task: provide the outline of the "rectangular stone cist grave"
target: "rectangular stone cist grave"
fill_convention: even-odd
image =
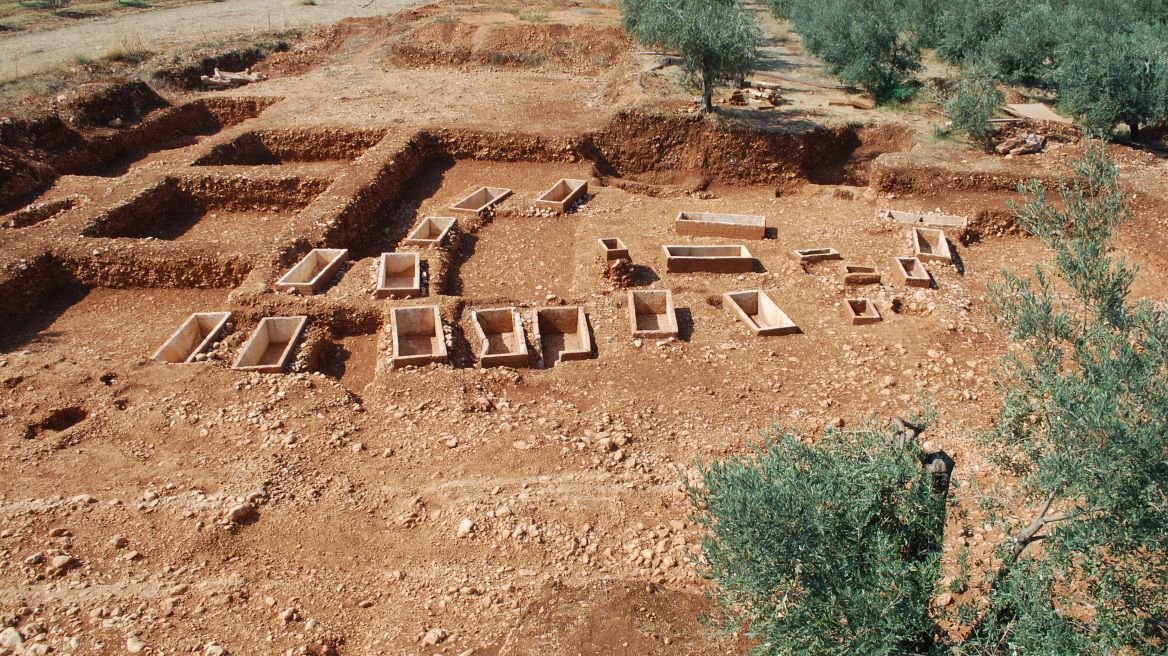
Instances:
[[[724,293],[723,300],[727,308],[736,314],[741,321],[757,336],[778,336],[799,333],[799,328],[774,302],[768,295],[760,290]]]
[[[707,237],[722,237],[738,239],[763,239],[765,235],[765,216],[685,212],[680,212],[675,221],[676,234]]]
[[[403,246],[423,248],[437,248],[442,246],[446,238],[457,222],[456,218],[442,217],[426,217],[402,242]]]
[[[552,367],[561,362],[587,359],[591,357],[592,342],[585,311],[581,306],[566,306],[564,307],[551,307],[535,308],[532,313],[533,336],[536,347],[542,355],[545,367]]]
[[[921,214],[887,209],[878,210],[878,217],[882,219],[906,224],[947,229],[959,236],[963,235],[968,226],[969,221],[967,217],[948,215]]]
[[[213,313],[193,313],[151,358],[156,361],[170,363],[194,363],[198,354],[203,352],[214,342],[232,316],[232,312],[217,312]]]
[[[842,279],[845,284],[857,285],[876,284],[880,282],[881,276],[875,267],[860,265],[843,265],[841,270],[842,274]]]
[[[536,200],[534,204],[537,209],[550,210],[559,213],[563,213],[576,201],[587,193],[588,185],[587,180],[561,179],[549,190]]]
[[[793,258],[800,262],[809,264],[832,260],[838,260],[842,259],[841,255],[835,249],[829,248],[817,248],[813,249],[793,250]]]
[[[500,202],[512,193],[512,189],[488,187],[482,187],[451,207],[452,210],[473,214],[481,214]]]
[[[334,277],[348,257],[348,249],[312,249],[303,259],[275,284],[276,289],[283,291],[296,291],[306,296],[315,294]]]
[[[394,368],[409,366],[422,366],[433,363],[448,363],[448,353],[440,314],[438,306],[418,306],[416,307],[400,307],[392,309],[392,354],[391,361]]]
[[[483,367],[497,366],[524,367],[530,365],[530,354],[526,342],[525,333],[520,315],[514,307],[478,310],[472,312],[472,323],[481,345],[479,358]]]
[[[421,272],[420,259],[417,253],[383,253],[379,261],[378,281],[374,296],[379,299],[390,298],[409,298],[421,296]]]
[[[875,323],[882,321],[882,318],[874,304],[867,299],[845,299],[844,304],[844,309],[845,315],[849,320],[852,325],[863,325]]]
[[[940,230],[916,227],[912,229],[911,235],[915,257],[922,262],[933,261],[949,264],[952,262],[952,254],[944,232]]]
[[[894,274],[903,285],[909,287],[916,287],[929,288],[931,285],[931,279],[929,273],[922,263],[916,257],[893,257],[894,263]]]
[[[627,246],[618,238],[602,238],[598,240],[601,257],[604,261],[611,261],[620,259],[631,260]]]
[[[662,245],[667,272],[674,273],[701,272],[724,273],[741,273],[750,272],[753,268],[753,258],[744,245],[700,245],[696,246],[674,245]]]
[[[679,331],[671,290],[629,290],[628,295],[628,307],[631,329],[633,337],[646,338],[677,338]]]
[[[262,319],[251,337],[244,345],[233,367],[238,370],[253,371],[261,373],[281,373],[292,357],[295,345],[303,331],[307,321],[307,316],[294,316],[292,317],[269,317]]]

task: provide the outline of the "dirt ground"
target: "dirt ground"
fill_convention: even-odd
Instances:
[[[1054,139],[1044,153],[1005,160],[934,138],[930,116],[826,107],[836,92],[782,84],[783,103],[773,109],[725,106],[717,119],[691,118],[692,98],[622,36],[616,11],[591,1],[527,6],[462,1],[333,25],[257,66],[271,79],[233,91],[167,95],[161,105],[64,101],[81,118],[23,140],[0,227],[0,623],[17,628],[24,653],[99,654],[741,654],[752,644],[746,636],[717,633],[700,618],[716,611],[708,598],[681,482],[697,458],[744,452],[777,417],[812,439],[827,424],[888,423],[931,396],[941,417],[925,438],[957,459],[956,481],[1016,488],[991,467],[970,436],[997,408],[991,368],[1010,346],[986,314],[986,289],[1006,268],[1025,269],[1048,255],[1036,240],[1016,232],[1007,205],[1018,179],[1058,177],[1081,144]],[[534,309],[579,306],[587,315],[588,358],[548,366],[481,368],[472,311],[517,307],[535,356]],[[1147,153],[1115,148],[1137,215],[1122,237],[1123,251],[1142,263],[1135,293],[1164,303],[1163,161]],[[876,219],[881,208],[968,216],[969,229],[949,232],[954,264],[929,263],[930,289],[905,288],[893,277],[893,257],[912,255],[907,227]],[[672,290],[679,337],[633,339],[624,279],[605,275],[597,240],[621,238],[632,256],[631,289]],[[393,309],[436,305],[450,362],[419,367],[391,367]],[[282,374],[245,373],[230,366],[263,317],[309,317]],[[227,329],[197,363],[168,365],[150,358],[193,312],[233,312]],[[661,246],[743,244],[754,258],[750,272],[667,273]],[[755,338],[725,305],[722,293],[763,289],[801,330],[795,335]],[[682,211],[764,215],[768,232],[760,241],[677,235],[673,220]],[[348,248],[348,263],[314,296],[278,292],[273,285],[312,248]],[[416,252],[423,275],[418,299],[375,298],[380,255]],[[947,527],[946,564],[965,543],[984,567],[994,541],[967,499]],[[565,215],[536,212],[533,202],[562,178],[588,180],[588,194]],[[405,246],[405,235],[428,216],[457,218],[452,236],[440,249]],[[510,188],[512,194],[484,215],[454,213],[450,207],[483,186]],[[847,298],[872,300],[883,321],[856,327],[844,317]],[[841,264],[875,265],[881,283],[850,287],[841,280]],[[844,259],[801,266],[792,251],[827,246]],[[774,69],[808,63],[776,49]]]

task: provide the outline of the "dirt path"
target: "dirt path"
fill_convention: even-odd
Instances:
[[[252,32],[331,23],[350,17],[368,17],[382,15],[422,4],[424,0],[375,0],[366,7],[367,0],[318,0],[316,5],[285,4],[283,0],[230,0],[226,2],[210,2],[81,22],[66,28],[21,34],[0,38],[0,82],[51,69],[79,54],[97,58],[112,47],[127,43],[157,50],[193,43],[204,42]]]

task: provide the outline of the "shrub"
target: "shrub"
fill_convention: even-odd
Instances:
[[[903,74],[921,69],[919,49],[904,39],[899,0],[806,0],[796,4],[791,13],[796,30],[803,36],[804,47],[827,65],[829,70],[845,83],[863,85],[880,102],[889,101],[899,87]]]
[[[857,431],[830,431],[814,446],[802,442],[791,432],[778,429],[748,457],[734,457],[698,466],[703,482],[689,489],[696,520],[710,531],[701,548],[717,593],[732,622],[759,638],[758,654],[828,656],[922,653],[932,646],[935,630],[928,606],[940,575],[939,558],[945,518],[945,494],[934,488],[934,477],[921,463],[918,445],[893,431],[868,428]]]
[[[946,103],[946,110],[952,120],[954,129],[966,134],[972,142],[988,148],[991,143],[995,128],[987,121],[993,118],[1003,100],[1003,95],[994,82],[986,77],[974,75],[960,79],[955,86],[953,94]]]

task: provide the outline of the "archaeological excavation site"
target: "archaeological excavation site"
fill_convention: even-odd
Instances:
[[[988,311],[987,285],[1051,256],[1014,218],[1018,184],[1064,176],[1084,148],[1080,132],[1031,120],[1048,137],[1042,152],[1006,157],[932,138],[938,115],[837,102],[843,91],[756,75],[702,117],[673,63],[628,38],[617,9],[595,1],[525,6],[447,1],[305,30],[291,47],[251,63],[255,83],[182,88],[130,75],[75,85],[47,103],[0,109],[0,637],[0,654],[565,655],[746,654],[759,643],[745,632],[720,633],[703,618],[716,613],[687,493],[696,461],[749,452],[775,422],[796,428],[810,444],[825,430],[888,424],[931,403],[939,417],[926,438],[956,460],[955,481],[994,480],[1000,474],[971,436],[997,412],[994,368],[1012,344]],[[1110,144],[1135,210],[1119,247],[1140,265],[1135,294],[1164,301],[1164,164],[1157,153]],[[785,36],[770,45],[769,63],[798,78],[827,77]],[[968,532],[955,512],[947,526],[977,558],[989,556],[991,536]]]

